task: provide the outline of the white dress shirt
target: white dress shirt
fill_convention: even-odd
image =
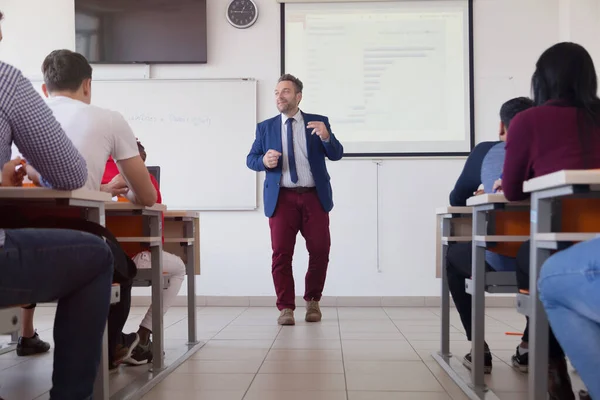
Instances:
[[[292,182],[289,166],[287,130],[286,122],[288,119],[287,115],[281,114],[282,122],[281,128],[283,164],[281,182],[281,186],[290,188],[297,187],[314,187],[315,184],[308,159],[308,146],[306,138],[306,130],[305,123],[300,109],[292,118],[296,121],[292,122],[293,134],[293,140],[294,152],[298,181],[295,183]]]

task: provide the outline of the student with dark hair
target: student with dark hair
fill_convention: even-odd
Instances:
[[[480,171],[482,166],[483,160],[491,149],[499,144],[506,142],[506,136],[511,120],[518,112],[530,107],[533,105],[532,99],[523,97],[519,97],[506,102],[501,107],[500,111],[499,136],[499,140],[479,143],[473,150],[469,156],[457,181],[454,188],[450,194],[449,202],[451,206],[465,206],[468,198],[473,196],[474,192],[478,191],[479,187],[482,183]]]
[[[563,42],[550,47],[538,59],[532,79],[532,89],[537,107],[522,113],[514,119],[506,148],[506,157],[502,180],[497,182],[495,186],[503,191],[508,200],[515,201],[526,199],[528,195],[523,192],[523,183],[529,179],[562,170],[593,169],[600,168],[600,100],[597,95],[597,75],[592,59],[587,51],[581,46],[575,43]],[[564,353],[551,331],[549,351],[550,362],[549,369],[549,391],[551,399],[569,400],[574,398]],[[522,289],[529,289],[529,241],[521,247],[522,257],[518,257],[517,270],[518,285]]]
[[[92,68],[83,55],[68,50],[54,50],[43,61],[42,68],[44,83],[41,89],[48,98],[48,104],[60,124],[86,160],[88,168],[88,180],[85,187],[91,190],[99,190],[107,159],[111,157],[116,160],[118,165],[129,185],[128,195],[133,202],[150,206],[156,202],[156,192],[150,181],[144,162],[141,158],[133,131],[123,116],[118,112],[91,105],[92,93]]]
[[[42,62],[42,72],[44,77],[43,92],[49,98],[47,103],[66,134],[87,162],[88,178],[84,187],[91,190],[99,190],[107,159],[112,156],[122,171],[123,187],[115,187],[114,190],[127,196],[132,202],[148,206],[154,205],[158,196],[139,152],[135,137],[129,125],[122,115],[116,112],[91,105],[92,89],[92,68],[83,55],[67,50],[54,50]],[[130,310],[132,281],[119,281],[121,288],[120,302],[112,306],[108,320],[109,352],[112,369],[125,359],[129,358],[139,342],[139,336],[135,333],[124,335],[122,331]]]
[[[460,179],[464,176],[478,177],[477,181],[473,178],[469,188],[471,197],[476,189],[475,185],[481,183],[484,188],[476,193],[493,193],[493,183],[501,176],[505,153],[505,139],[508,135],[510,125],[514,117],[520,112],[527,110],[533,106],[533,102],[530,98],[519,97],[510,100],[503,104],[500,111],[500,135],[501,141],[496,143],[483,154],[475,156],[481,159],[481,164],[467,161]],[[472,262],[472,243],[468,242],[449,245],[446,261],[446,266],[449,288],[457,310],[469,341],[471,340],[472,320],[471,295],[465,292],[465,279],[471,278]],[[506,271],[512,271],[516,270],[515,258],[489,251],[486,251],[486,266],[487,270]],[[492,356],[489,348],[486,343],[484,365],[485,373],[491,373],[492,367]],[[463,358],[463,363],[467,368],[471,367],[471,354],[469,353]],[[462,204],[466,203],[466,197]]]

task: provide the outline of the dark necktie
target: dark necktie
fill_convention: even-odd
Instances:
[[[291,180],[294,184],[298,182],[298,177],[296,168],[296,164],[294,151],[293,132],[293,126],[294,118],[288,118],[286,122],[287,128],[287,138],[288,150],[287,148],[288,155],[288,159],[290,172]]]

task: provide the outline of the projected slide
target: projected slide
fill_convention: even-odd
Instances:
[[[305,84],[301,108],[306,111],[329,115],[334,130],[349,153],[461,152],[469,150],[469,98],[467,1],[428,1],[424,2],[285,4],[285,71],[298,76]]]

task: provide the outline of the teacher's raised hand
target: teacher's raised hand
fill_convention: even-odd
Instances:
[[[310,121],[312,122],[308,122],[307,127],[313,129],[312,134],[317,134],[321,139],[321,140],[325,141],[329,139],[330,135],[324,123],[320,121]]]

